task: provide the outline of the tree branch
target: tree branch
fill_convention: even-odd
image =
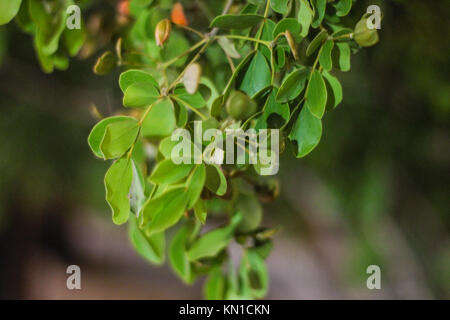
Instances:
[[[233,1],[234,0],[227,0],[227,1],[225,5],[224,9],[222,13],[222,15],[227,14],[230,9],[232,5]],[[212,37],[216,36],[220,28],[216,27],[214,28],[213,28],[211,32],[207,34],[208,37]]]

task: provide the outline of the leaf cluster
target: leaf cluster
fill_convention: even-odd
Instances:
[[[205,296],[210,299],[263,298],[268,289],[268,274],[265,261],[272,247],[272,238],[277,230],[262,227],[262,202],[275,199],[279,192],[277,182],[259,176],[262,164],[249,161],[252,156],[248,150],[251,142],[244,139],[235,141],[235,148],[243,150],[245,159],[235,164],[219,165],[195,161],[195,154],[227,155],[214,138],[199,144],[191,143],[191,156],[180,157],[181,163],[175,163],[172,154],[177,145],[170,137],[176,129],[186,129],[195,136],[194,121],[201,121],[202,129],[256,129],[280,130],[280,151],[289,150],[297,158],[305,157],[319,145],[323,129],[322,118],[343,102],[343,90],[336,74],[349,71],[351,54],[378,41],[376,31],[365,29],[365,15],[353,30],[344,25],[345,17],[351,12],[352,0],[252,0],[236,2],[228,1],[224,11],[219,1],[184,1],[182,6],[170,0],[122,0],[119,7],[121,16],[126,16],[114,49],[105,51],[94,65],[94,72],[101,76],[121,67],[119,86],[123,94],[124,111],[97,123],[87,139],[94,155],[101,159],[114,161],[105,176],[106,200],[111,208],[113,222],[120,225],[128,223],[130,240],[137,252],[152,263],[163,264],[166,252],[173,270],[187,284],[206,274]],[[74,0],[39,1],[35,0],[0,0],[0,25],[14,18],[22,29],[33,36],[36,51],[44,71],[67,68],[69,56],[74,56],[80,49],[85,39],[84,28],[76,32],[65,29],[66,9]],[[237,268],[233,265],[228,248],[233,241],[242,247],[240,264]],[[201,231],[210,219],[224,223],[206,232]],[[172,228],[177,229],[166,249],[166,238]],[[200,11],[200,17],[189,14]]]

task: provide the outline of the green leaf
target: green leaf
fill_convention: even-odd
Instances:
[[[223,274],[219,265],[209,272],[207,280],[204,286],[204,295],[207,300],[223,300],[224,298],[226,282],[226,279]]]
[[[179,56],[190,48],[190,44],[186,37],[181,33],[177,32],[177,31],[173,29],[168,40],[164,45],[161,51],[161,55],[164,61],[169,61],[174,58]],[[180,67],[184,65],[187,60],[187,56],[183,56],[174,63],[171,65],[175,67]]]
[[[286,15],[289,11],[289,0],[270,0],[270,5],[271,7],[274,11],[283,15]]]
[[[187,208],[190,209],[198,202],[206,181],[206,169],[204,164],[200,164],[195,167],[193,173],[190,177],[187,182],[187,186],[188,190],[187,189],[189,200]]]
[[[192,244],[187,253],[190,261],[195,261],[203,258],[216,256],[220,251],[226,247],[233,237],[233,232],[243,217],[239,214],[236,214],[231,220],[230,224],[228,226],[216,229],[207,233],[203,235],[199,238]]]
[[[232,85],[242,70],[247,67],[251,60],[254,56],[256,52],[252,51],[246,55],[240,62],[229,80],[222,96],[220,96],[214,101],[213,105],[216,104],[214,112],[218,112],[219,110],[219,104],[222,104],[222,106],[227,99],[229,94],[232,89]],[[213,107],[212,105],[212,109],[213,111]]]
[[[170,159],[172,155],[172,151],[175,146],[178,145],[179,142],[177,141],[173,141],[172,142],[171,137],[167,137],[163,139],[159,145],[159,150],[165,159]]]
[[[308,46],[306,51],[306,55],[309,56],[311,56],[322,44],[328,37],[328,32],[325,30],[320,31]]]
[[[297,152],[296,154],[297,158],[301,158],[305,156],[311,152],[318,144],[320,140],[322,133],[322,125],[321,120],[314,116],[306,105],[304,105],[289,135],[289,140],[297,142]]]
[[[113,117],[105,118],[96,124],[92,130],[88,138],[88,143],[91,149],[96,156],[100,158],[105,158],[100,148],[101,143],[103,138],[105,134],[106,128],[110,123],[126,121],[134,119],[134,118],[123,116],[115,116]]]
[[[268,19],[264,21],[264,23],[261,34],[261,40],[270,42],[274,40],[273,33],[274,30],[276,25],[272,20]],[[271,58],[271,53],[269,49],[265,46],[261,45],[258,49],[264,56],[269,62]]]
[[[219,93],[216,87],[216,86],[212,80],[204,76],[202,76],[200,82],[200,84],[204,86],[208,89],[209,89],[210,93],[209,97],[206,102],[208,109],[211,109],[212,104],[215,99],[219,96]]]
[[[111,51],[106,51],[97,61],[95,65],[93,70],[95,74],[100,75],[105,75],[111,72],[117,65],[118,60],[116,55]]]
[[[47,55],[42,52],[42,51],[41,45],[37,44],[36,36],[34,40],[34,45],[37,55],[40,65],[42,69],[45,73],[49,73],[53,72],[55,66],[54,65],[54,60],[52,55]]]
[[[227,181],[221,169],[216,165],[206,165],[206,180],[205,184],[208,189],[219,196],[223,196],[226,193],[227,189]]]
[[[238,280],[233,260],[229,258],[228,266],[227,283],[226,290],[225,299],[229,300],[238,299],[242,299],[239,295],[239,290],[238,286],[239,286]]]
[[[305,96],[306,96],[306,104],[310,110],[312,114],[318,118],[322,118],[325,111],[326,104],[327,100],[327,95],[326,86],[321,73],[316,70],[314,70],[309,81],[307,89]]]
[[[191,267],[189,259],[188,259],[186,246],[187,246],[188,239],[192,231],[192,227],[190,224],[186,224],[179,229],[172,239],[169,249],[169,258],[171,266],[174,271],[184,282],[189,284],[192,280],[191,271]]]
[[[153,172],[150,177],[150,181],[156,184],[166,184],[168,185],[173,184],[187,177],[194,165],[190,164],[175,164],[171,159],[167,159],[157,164]]]
[[[337,50],[333,50],[334,57],[333,57],[336,61],[336,63],[340,70],[345,72],[350,70],[351,66],[350,65],[350,55],[351,53],[350,48],[348,44],[343,42],[337,42],[336,45]]]
[[[218,129],[220,126],[220,122],[214,118],[210,118],[205,120],[201,123],[202,132],[205,132],[210,129]],[[202,142],[206,145],[209,144],[208,141],[208,140],[206,140]]]
[[[66,26],[66,16],[65,7],[62,2],[57,2],[50,6],[46,6],[42,1],[34,0],[29,0],[29,10],[31,19],[36,26],[35,43],[43,55],[53,55],[58,50],[59,40]]]
[[[223,29],[246,29],[255,25],[263,20],[264,18],[263,16],[254,14],[227,14],[225,15],[217,16],[211,23],[210,27],[215,27]]]
[[[139,16],[144,10],[145,13],[145,8],[146,8],[154,1],[152,0],[132,0],[129,5],[130,12],[135,16]]]
[[[300,34],[303,38],[307,35],[308,35],[313,16],[313,12],[307,0],[300,0],[300,6],[297,19],[301,25],[301,30]]]
[[[262,218],[262,208],[260,202],[253,195],[249,195],[241,193],[238,198],[235,205],[236,211],[242,213],[243,218],[239,225],[236,229],[242,232],[246,232],[251,231],[255,229],[260,225]]]
[[[281,46],[277,46],[275,49],[273,58],[271,59],[274,59],[275,69],[277,72],[281,70],[285,65],[286,60],[285,53],[285,49]]]
[[[142,133],[144,137],[162,137],[171,135],[174,130],[176,126],[176,120],[174,108],[173,104],[171,100],[166,98],[154,103],[144,120],[142,124]]]
[[[146,200],[145,189],[146,185],[145,184],[144,178],[140,168],[136,164],[134,159],[132,156],[132,171],[133,173],[132,178],[132,182],[129,193],[130,204],[131,210],[135,215],[139,214]]]
[[[26,33],[31,35],[35,34],[35,31],[36,27],[32,21],[31,18],[29,8],[30,7],[26,4],[22,5],[24,6],[20,6],[20,8],[16,16],[15,17],[15,21],[21,30]]]
[[[3,25],[9,23],[17,14],[20,8],[20,7],[22,0],[1,0],[0,3],[0,25]]]
[[[276,97],[280,91],[275,87],[267,99],[264,109],[263,115],[258,119],[255,128],[256,130],[265,129],[278,129],[288,122],[290,117],[290,111],[288,103],[280,103],[276,101]]]
[[[104,181],[106,190],[106,199],[112,210],[112,214],[113,222],[119,225],[125,223],[128,219],[130,212],[130,202],[128,196],[132,181],[132,170],[131,161],[126,158],[121,158],[116,161],[113,164],[106,173]]]
[[[268,286],[268,273],[267,268],[264,261],[260,255],[253,249],[248,249],[242,259],[241,264],[241,268],[240,272],[242,281],[244,285],[250,289],[250,293],[253,297],[258,298],[263,298],[267,294]]]
[[[317,28],[321,24],[323,19],[325,15],[325,11],[327,2],[327,0],[312,0],[311,2],[315,10],[315,14],[313,18],[313,20],[311,24],[314,28]]]
[[[119,81],[119,85],[123,93],[125,93],[128,87],[129,87],[134,84],[141,83],[145,83],[150,84],[155,87],[158,88],[159,86],[157,82],[153,77],[153,76],[148,73],[141,70],[129,70],[125,72],[123,72],[120,76]]]
[[[189,163],[194,163],[194,151],[196,148],[201,155],[201,151],[194,145],[189,137],[183,137],[179,140],[173,141],[171,136],[163,139],[159,146],[159,150],[165,159],[172,159],[172,161],[176,159],[180,162]],[[189,155],[184,153],[184,150],[181,150],[182,148],[177,149],[178,153],[172,154],[173,149],[181,143],[187,143],[191,151]],[[184,145],[179,145],[182,146]]]
[[[67,56],[63,53],[59,51],[52,56],[54,65],[55,68],[59,70],[67,70],[69,66],[69,60]]]
[[[100,144],[100,149],[105,159],[112,159],[117,158],[123,155],[132,145],[136,139],[139,131],[139,127],[137,119],[132,118],[126,118],[119,121],[117,121],[110,123],[106,126],[104,135]]]
[[[160,94],[158,89],[152,84],[148,82],[141,83],[136,83],[128,86],[125,92],[123,99],[123,105],[127,107],[132,107],[136,108],[149,106],[153,103],[159,98]]]
[[[249,270],[249,264],[246,251],[243,253],[241,260],[239,270],[239,291],[235,293],[235,299],[245,299],[249,300],[255,298],[252,293],[252,287],[251,289],[252,282],[254,287],[260,287],[260,282],[258,276],[251,270]]]
[[[137,252],[144,258],[150,262],[159,265],[163,264],[165,256],[164,252],[165,246],[165,235],[163,232],[154,234],[148,237],[147,237],[143,231],[139,228],[137,219],[135,215],[131,214],[129,218],[129,225],[128,232],[130,241]]]
[[[271,85],[271,71],[269,66],[263,54],[258,50],[250,63],[248,68],[246,71],[239,89],[246,93],[251,97],[255,95],[263,89]]]
[[[327,110],[331,110],[335,108],[342,102],[343,96],[343,92],[342,87],[338,79],[330,74],[329,72],[325,71],[324,70],[323,74],[327,88],[328,95],[327,104]]]
[[[289,31],[297,42],[300,40],[301,36],[300,37],[301,26],[299,22],[296,19],[292,18],[285,18],[278,22],[276,26],[273,31],[273,35],[274,39],[278,34],[285,32],[287,30]]]
[[[211,110],[210,113],[212,117],[214,117],[219,118],[222,112],[224,104],[224,97],[225,96],[221,95],[217,97],[216,97],[211,106]]]
[[[352,6],[352,0],[340,0],[333,4],[333,5],[336,9],[336,15],[340,17],[345,16],[349,13]]]
[[[303,68],[296,69],[285,78],[277,94],[276,98],[278,102],[287,102],[293,100],[299,96],[304,89],[306,81],[310,73],[307,68]]]
[[[193,210],[194,208],[194,213],[196,218],[203,224],[205,224],[207,216],[207,211],[205,203],[202,199],[198,199],[198,200],[195,204]]]
[[[235,43],[230,40],[224,37],[218,39],[218,43],[223,50],[232,58],[237,59],[241,58],[241,56],[240,54],[236,49],[234,44]]]
[[[266,0],[249,0],[247,4],[243,6],[243,8],[238,12],[241,14],[256,13],[258,10],[260,5],[264,4],[263,3],[262,1],[266,2],[264,1]]]
[[[66,47],[71,57],[75,57],[83,46],[86,36],[84,27],[80,28],[82,29],[75,29],[71,30],[69,29],[65,29],[63,33],[63,40]]]
[[[181,100],[190,107],[192,107],[198,109],[203,108],[206,104],[206,102],[203,97],[200,91],[198,91],[192,95],[188,93],[184,87],[179,87],[174,90],[174,94],[177,98]]]
[[[180,128],[184,128],[186,126],[188,119],[189,115],[186,107],[181,103],[182,104],[175,102],[177,101],[172,101],[174,104],[174,108],[176,119],[176,126]]]
[[[332,57],[331,55],[334,44],[333,40],[329,39],[324,43],[319,59],[320,64],[326,71],[330,71],[332,68]]]
[[[169,189],[156,197],[149,199],[145,204],[140,214],[141,218],[141,226],[145,227],[146,234],[149,235],[156,233],[161,232],[174,225],[178,222],[185,210],[188,199],[186,195],[186,191],[184,186],[180,186]]]

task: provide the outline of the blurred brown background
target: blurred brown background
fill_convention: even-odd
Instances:
[[[344,85],[344,103],[325,117],[323,138],[318,148],[307,158],[299,160],[285,153],[280,168],[281,198],[265,208],[266,226],[283,226],[268,262],[271,282],[268,299],[371,298],[415,299],[450,298],[450,189],[450,152],[449,23],[450,10],[449,1],[381,1],[384,16],[379,45],[360,52],[352,58],[352,71],[338,75]],[[93,157],[85,141],[95,121],[88,110],[93,103],[110,112],[121,107],[121,96],[117,83],[118,73],[103,78],[93,75],[91,69],[96,57],[86,61],[72,60],[68,71],[45,75],[39,70],[30,38],[20,32],[14,23],[0,29],[0,299],[176,299],[201,298],[202,281],[191,287],[184,286],[167,267],[159,268],[149,265],[134,252],[128,241],[125,227],[114,226],[104,197],[103,176],[108,165]],[[82,291],[69,291],[66,287],[66,267],[72,264],[80,265],[82,272]],[[372,264],[380,265],[382,272],[382,291],[366,289],[366,267]],[[379,1],[359,1],[354,10],[362,13],[368,5]]]

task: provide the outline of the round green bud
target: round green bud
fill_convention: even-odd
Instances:
[[[359,45],[363,47],[367,47],[375,45],[378,41],[379,40],[378,35],[377,29],[369,29],[367,25],[367,18],[362,18],[356,25],[354,31],[354,39]]]
[[[242,120],[247,118],[254,114],[257,110],[257,106],[256,102],[251,99],[244,93],[240,91],[233,91],[230,95],[227,101],[226,106],[227,113],[235,120]]]

